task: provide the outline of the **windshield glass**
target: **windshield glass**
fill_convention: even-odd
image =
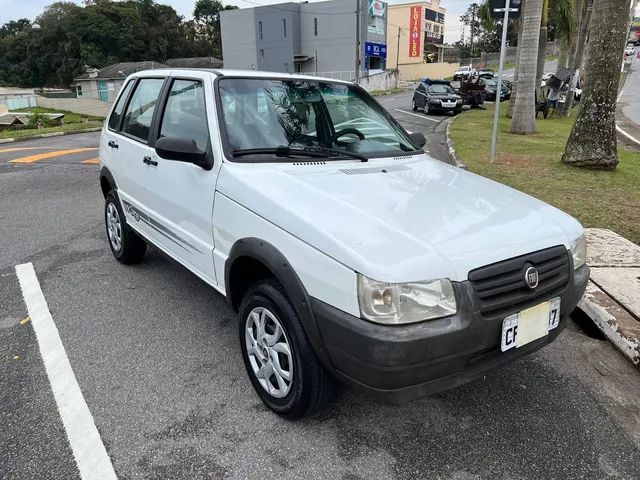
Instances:
[[[405,131],[378,105],[360,90],[349,85],[310,81],[249,78],[222,78],[217,82],[221,103],[223,130],[230,153],[251,149],[275,149],[281,147],[289,147],[299,149],[323,148],[345,153],[375,155],[395,155],[417,149]]]
[[[435,84],[428,86],[428,92],[431,93],[451,93],[451,94],[455,93],[455,91],[450,85],[442,84]]]

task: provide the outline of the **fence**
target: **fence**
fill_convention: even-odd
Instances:
[[[35,96],[23,96],[17,97],[13,96],[9,97],[0,98],[0,103],[6,106],[9,111],[25,108],[33,107],[37,106],[37,102]]]
[[[49,108],[56,110],[64,110],[91,116],[107,117],[106,116],[111,105],[112,104],[95,99],[87,98],[49,98],[37,95],[37,104],[42,107]]]
[[[468,58],[463,58],[459,61],[461,65],[470,65],[474,68],[484,68],[492,66],[497,66],[499,62],[500,52],[482,52],[480,57]],[[505,63],[515,63],[517,58],[517,47],[508,47],[505,52]],[[547,42],[546,51],[546,56],[549,56],[558,54],[559,47],[556,42]]]
[[[341,80],[350,81],[354,81],[355,77],[355,70],[351,71],[332,71],[312,73],[315,76],[326,78]],[[360,71],[360,78],[363,78],[367,76],[367,71]],[[303,72],[303,74],[311,74],[311,73]]]

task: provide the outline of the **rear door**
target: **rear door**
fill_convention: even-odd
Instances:
[[[148,199],[146,185],[148,179],[151,157],[156,154],[149,142],[151,138],[151,128],[165,78],[138,78],[128,101],[117,136],[115,149],[117,151],[115,171],[119,197],[128,222],[133,228],[139,231],[147,238],[153,238],[154,228],[152,220],[148,213]]]
[[[212,221],[215,186],[219,164],[213,165],[211,138],[210,132],[217,129],[214,108],[212,76],[208,73],[190,72],[188,76],[177,76],[169,79],[163,95],[162,106],[158,113],[157,123],[154,129],[158,137],[179,137],[183,139],[194,140],[199,150],[208,152],[210,164],[205,168],[189,163],[164,159],[154,154],[153,159],[158,164],[149,167],[147,179],[148,213],[155,223],[154,242],[172,252],[174,256],[202,278],[213,284],[217,284],[213,261],[213,251],[214,247]]]

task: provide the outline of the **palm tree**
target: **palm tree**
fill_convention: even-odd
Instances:
[[[613,170],[618,163],[615,116],[617,93],[621,73],[620,62],[628,34],[629,2],[618,0],[593,0],[593,25],[588,46],[586,69],[589,73],[589,80],[584,89],[580,108],[566,145],[562,159],[564,163],[587,168]]]
[[[536,75],[538,52],[538,47],[543,4],[544,0],[527,0],[524,4],[524,9],[522,17],[523,27],[519,59],[517,70],[518,84],[515,96],[511,129],[511,133],[524,134],[535,133],[535,111]]]
[[[549,0],[543,0],[539,37],[538,42],[538,53],[536,71],[536,85],[537,99],[542,99],[541,80],[543,75],[546,55],[546,48],[548,36],[549,3]]]

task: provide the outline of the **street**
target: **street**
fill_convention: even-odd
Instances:
[[[10,479],[80,479],[53,396],[14,267],[31,261],[80,389],[119,479],[271,478],[526,479],[638,479],[640,460],[640,375],[587,320],[576,314],[558,340],[542,350],[470,384],[408,404],[387,405],[342,388],[329,408],[311,419],[291,423],[276,416],[261,403],[248,380],[239,350],[236,317],[222,296],[185,269],[151,247],[140,265],[127,267],[114,260],[106,240],[96,158],[99,132],[0,145],[0,347],[3,354],[1,367],[0,477]],[[411,92],[377,98],[407,130],[426,134],[425,150],[436,159],[449,161],[444,131],[448,116],[411,112]]]

